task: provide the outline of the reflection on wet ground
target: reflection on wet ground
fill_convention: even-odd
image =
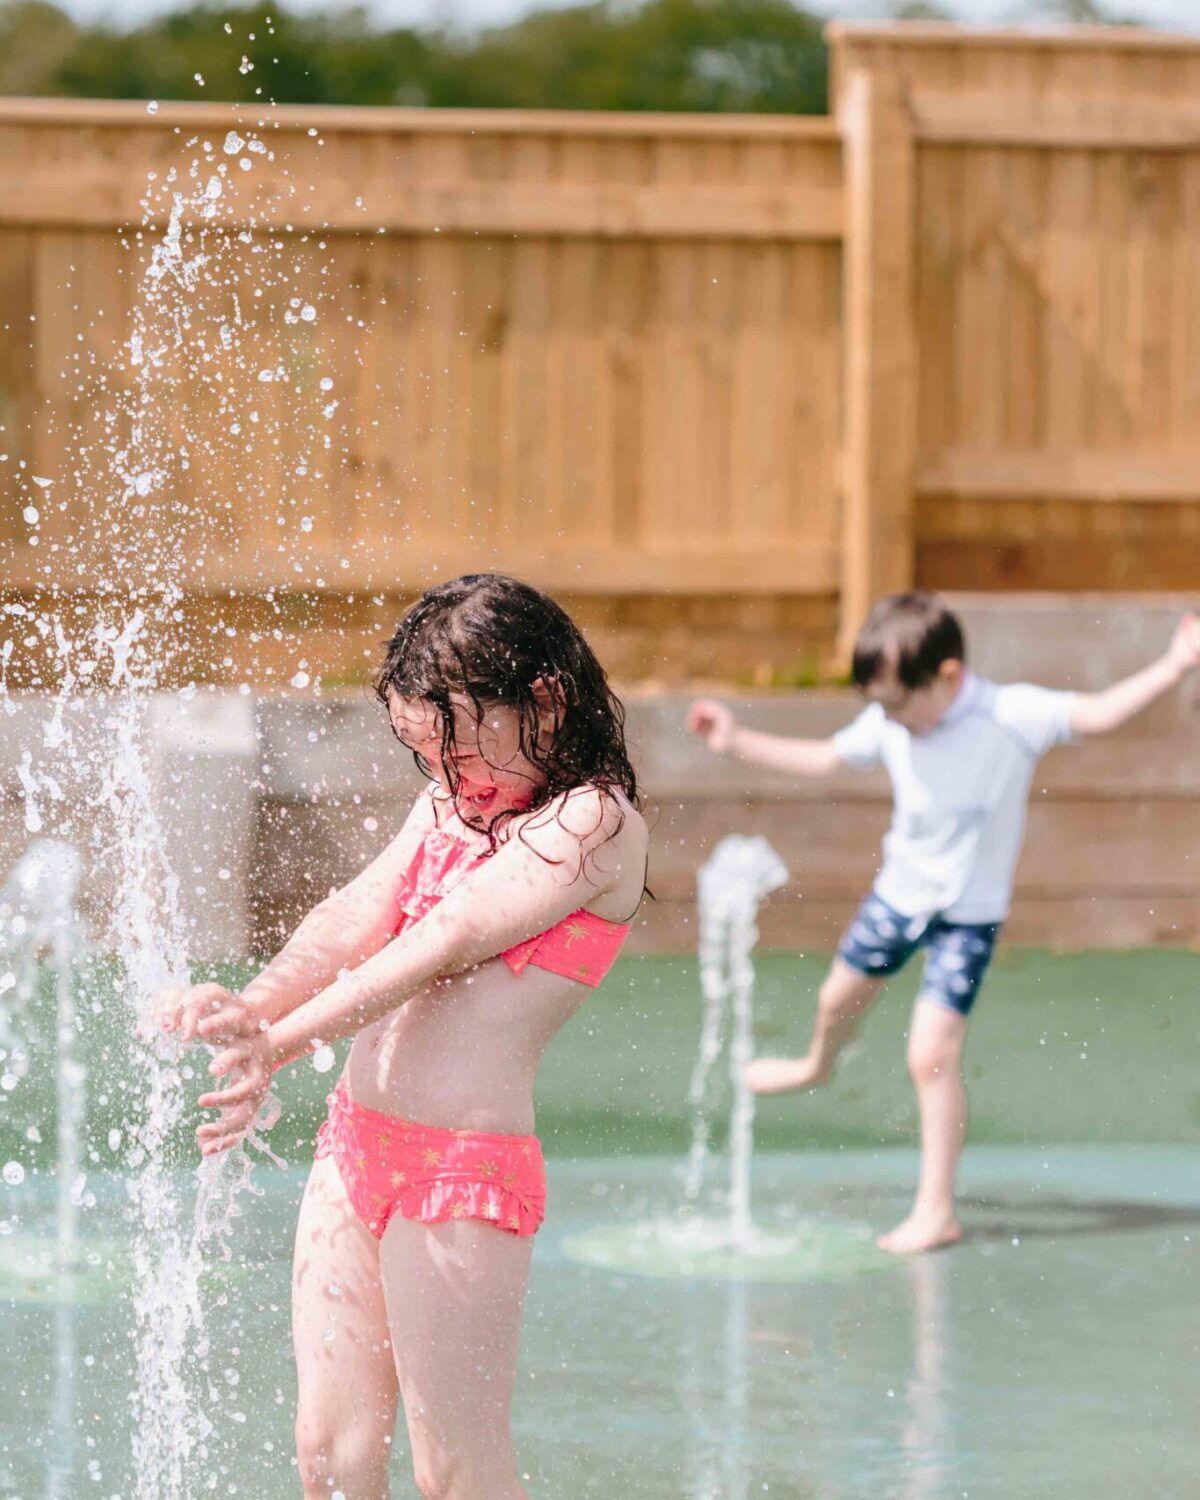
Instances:
[[[964,1185],[968,1241],[958,1249],[908,1262],[863,1263],[860,1274],[824,1261],[802,1280],[759,1282],[654,1276],[579,1262],[570,1247],[600,1227],[615,1235],[673,1212],[679,1193],[676,1161],[648,1156],[558,1163],[551,1173],[551,1221],[537,1248],[517,1408],[519,1443],[533,1496],[622,1495],[634,1500],[744,1500],[763,1494],[795,1500],[997,1500],[1189,1493],[1195,1477],[1195,1418],[1200,1390],[1194,1326],[1200,1243],[1200,1175],[1188,1147],[977,1148],[968,1155]],[[288,1336],[288,1256],[302,1174],[261,1171],[262,1197],[248,1200],[238,1234],[246,1258],[212,1274],[209,1403],[221,1434],[213,1450],[217,1492],[275,1500],[298,1492],[290,1454],[294,1383]],[[112,1265],[108,1298],[91,1290],[72,1311],[79,1359],[75,1414],[76,1493],[127,1494],[129,1322],[120,1252],[118,1183],[106,1182],[89,1225]],[[762,1229],[854,1246],[903,1212],[914,1161],[908,1151],[763,1155],[756,1166],[756,1202]],[[62,1306],[34,1293],[0,1304],[0,1336],[13,1357],[18,1400],[0,1408],[0,1495],[42,1496],[54,1437],[53,1328]],[[395,1494],[414,1496],[398,1436]],[[13,1236],[0,1242],[0,1267],[13,1267]]]

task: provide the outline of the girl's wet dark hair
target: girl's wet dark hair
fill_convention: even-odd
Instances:
[[[386,709],[390,693],[430,703],[439,712],[445,768],[452,793],[456,793],[453,755],[455,727],[450,695],[465,695],[479,720],[488,706],[505,705],[518,711],[521,753],[538,769],[545,781],[535,790],[532,810],[544,806],[562,793],[588,784],[607,792],[619,789],[632,805],[640,806],[639,789],[625,745],[623,706],[610,687],[605,672],[573,620],[557,603],[531,586],[504,574],[476,574],[458,578],[429,589],[407,612],[391,640],[372,686]],[[559,723],[547,743],[538,743],[539,703],[533,688],[540,679],[555,702]],[[494,850],[503,825],[517,813],[507,810],[479,829],[488,833]],[[429,777],[430,765],[415,751],[416,764]]]
[[[865,690],[876,680],[889,661],[894,658],[897,679],[907,689],[919,688],[935,678],[942,663],[948,660],[965,661],[966,655],[963,631],[958,620],[936,595],[923,592],[909,592],[886,597],[875,604],[857,637],[853,651],[852,677],[856,686]]]

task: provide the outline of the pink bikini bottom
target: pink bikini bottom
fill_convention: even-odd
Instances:
[[[329,1097],[329,1115],[317,1134],[316,1160],[332,1155],[355,1213],[381,1239],[393,1214],[430,1224],[456,1219],[479,1219],[522,1237],[534,1235],[545,1217],[545,1167],[537,1137],[452,1130],[415,1124],[356,1104],[341,1081]]]

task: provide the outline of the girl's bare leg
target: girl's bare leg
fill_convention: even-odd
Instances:
[[[398,1387],[379,1269],[379,1243],[353,1211],[332,1157],[314,1162],[299,1216],[293,1272],[293,1337],[299,1377],[299,1409],[295,1428],[299,1467],[305,1500],[327,1500],[338,1490],[349,1500],[388,1500],[387,1469],[395,1423]]]
[[[919,998],[914,1010],[909,1037],[908,1064],[917,1091],[921,1126],[921,1162],[919,1182],[913,1209],[904,1221],[878,1241],[881,1248],[899,1254],[926,1251],[957,1242],[963,1235],[955,1210],[956,1173],[966,1135],[967,1100],[962,1071],[962,1057],[968,1018],[943,1005]]]
[[[808,1053],[802,1058],[757,1058],[747,1066],[745,1077],[748,1085],[755,1093],[766,1094],[809,1088],[827,1082],[838,1054],[855,1035],[860,1018],[878,996],[883,986],[883,981],[867,977],[836,956],[820,991],[814,1032]]]
[[[533,1242],[472,1219],[429,1226],[395,1217],[389,1224],[381,1245],[382,1278],[412,1450],[416,1483],[424,1500],[529,1500],[518,1476],[510,1429],[510,1408],[516,1375],[523,1303]]]

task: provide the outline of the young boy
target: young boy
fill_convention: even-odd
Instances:
[[[808,1055],[797,1059],[759,1058],[748,1066],[747,1081],[758,1094],[803,1089],[824,1083],[865,1011],[919,948],[926,951],[924,974],[909,1033],[908,1064],[918,1095],[922,1156],[915,1203],[907,1219],[877,1242],[894,1254],[924,1251],[954,1243],[963,1235],[955,1210],[955,1178],[966,1130],[967,1104],[961,1061],[968,1017],[1009,907],[1033,770],[1041,754],[1075,736],[1102,734],[1121,726],[1178,684],[1200,661],[1200,618],[1182,619],[1165,654],[1148,667],[1099,693],[1067,693],[1026,684],[999,686],[969,673],[960,623],[935,596],[911,592],[884,599],[872,611],[855,644],[852,677],[869,704],[849,726],[825,741],[792,739],[742,729],[725,706],[706,699],[691,708],[688,727],[715,750],[800,776],[824,776],[841,764],[867,769],[883,762],[893,785],[894,813],[878,878],[847,931],[819,994],[815,1029]]]

